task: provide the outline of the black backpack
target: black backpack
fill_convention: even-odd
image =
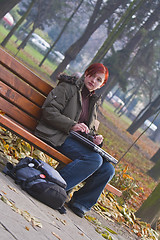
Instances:
[[[27,157],[20,159],[19,163],[15,166],[8,162],[3,170],[3,172],[11,177],[15,180],[16,184],[20,185],[22,189],[29,193],[32,196],[47,205],[54,209],[60,209],[63,205],[67,199],[67,195],[65,190],[66,186],[66,182],[56,170],[48,164],[40,160],[34,159]]]

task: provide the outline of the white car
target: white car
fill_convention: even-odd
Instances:
[[[54,52],[50,52],[49,57],[50,59],[57,62],[58,64],[62,62],[64,58],[65,58],[63,54],[58,51],[52,51]]]
[[[33,33],[31,38],[30,39],[30,43],[36,47],[36,48],[42,52],[45,52],[51,47],[49,43],[45,41],[45,40],[38,35],[34,33]]]
[[[54,61],[58,64],[60,64],[63,60],[65,57],[61,52],[55,50],[55,51],[49,53],[49,59],[52,61]],[[69,63],[66,68],[67,70],[69,67]]]

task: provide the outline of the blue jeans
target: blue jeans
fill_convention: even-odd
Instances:
[[[92,206],[96,203],[105,186],[112,178],[115,172],[114,168],[112,164],[106,161],[97,153],[78,141],[73,138],[69,136],[63,144],[56,149],[68,157],[73,160],[73,161],[60,170],[59,172],[65,180],[67,184],[66,192],[71,189],[81,182],[86,181],[83,187],[77,191],[75,191],[71,200],[73,205],[81,210],[85,213],[85,212],[90,210]]]

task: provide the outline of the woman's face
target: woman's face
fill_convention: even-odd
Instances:
[[[95,90],[100,88],[102,85],[105,79],[105,74],[103,73],[95,73],[95,74],[91,76],[87,75],[87,76],[85,75],[84,83],[87,89],[91,92]]]

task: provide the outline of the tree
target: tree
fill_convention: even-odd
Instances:
[[[124,103],[124,105],[119,109],[120,110],[116,112],[118,113],[120,117],[124,114],[132,103],[132,102],[134,99],[138,91],[140,86],[142,83],[140,82],[138,86],[135,88],[134,92],[132,92],[132,93],[127,99]]]
[[[150,160],[156,164],[149,170],[148,170],[147,174],[153,178],[154,180],[158,181],[160,177],[160,147],[155,154],[154,154]],[[157,132],[160,132],[160,127],[159,129],[158,127],[159,131]]]
[[[22,23],[26,18],[31,10],[34,4],[37,0],[32,0],[30,4],[29,5],[27,10],[24,14],[14,26],[2,42],[1,45],[4,47],[15,32]]]
[[[147,37],[147,41],[146,38],[145,38],[142,44],[141,43],[142,47],[140,47],[137,53],[133,59],[130,65],[131,66],[129,70],[130,77],[128,80],[130,81],[130,85],[135,87],[132,88],[132,93],[129,97],[132,98],[132,96],[141,95],[145,96],[145,99],[149,98],[148,99],[150,104],[154,96],[159,92],[160,83],[159,72],[157,64],[159,61],[159,51],[156,51],[159,49],[159,45],[153,37],[150,31]],[[129,98],[127,98],[127,103],[125,100],[125,105],[121,108],[119,112],[122,112],[121,117],[122,115],[124,107],[126,110],[126,105],[130,104],[129,103],[128,100]],[[150,136],[151,139],[154,140],[158,134],[158,127],[157,130],[154,135]],[[134,122],[138,119],[140,115],[134,119]],[[159,42],[159,37],[158,40]]]
[[[11,10],[14,6],[20,2],[20,0],[6,0],[8,1],[4,0],[1,0],[0,5],[1,6],[0,9],[0,19],[3,18],[4,15]]]
[[[159,10],[160,4],[159,2],[156,7],[154,5],[154,11],[150,14],[149,14],[148,18],[143,19],[143,21],[140,25],[140,27],[134,35],[130,38],[125,46],[120,50],[116,52],[112,55],[103,60],[103,63],[107,66],[109,66],[110,73],[110,77],[109,80],[100,93],[106,96],[109,90],[110,91],[117,83],[117,81],[120,82],[122,87],[125,83],[127,79],[127,74],[129,74],[125,71],[127,70],[127,66],[130,66],[131,58],[132,55],[138,51],[136,50],[140,48],[142,43],[146,36],[152,33],[152,29],[156,23],[157,21],[158,23],[160,18],[159,14]],[[157,26],[157,29],[159,29],[159,26]]]
[[[74,60],[80,51],[84,46],[86,44],[90,37],[104,21],[110,17],[114,12],[122,3],[122,2],[123,1],[119,0],[115,2],[111,0],[107,1],[107,5],[106,5],[102,7],[103,1],[101,0],[97,0],[92,15],[84,32],[80,38],[68,48],[68,49],[65,53],[65,57],[63,61],[61,62],[57,68],[51,75],[51,79],[55,80],[59,72],[62,72],[71,61]]]
[[[158,181],[160,177],[160,156],[159,158],[156,162],[154,166],[146,173],[155,180]]]
[[[18,47],[19,50],[25,47],[29,39],[34,31],[38,28],[44,30],[47,24],[49,27],[52,23],[52,19],[53,19],[55,15],[57,10],[61,7],[61,3],[58,1],[42,0],[38,0],[34,7],[30,13],[28,17],[30,22],[32,22],[31,30],[30,31],[26,37],[21,43]]]
[[[77,12],[84,0],[81,0],[77,7],[76,7],[74,11],[66,22],[59,34],[57,38],[50,48],[47,52],[42,60],[39,65],[40,66],[42,66],[43,62],[45,61],[49,54],[55,46],[56,44],[59,40],[66,29],[68,25],[74,16],[76,12]]]
[[[141,116],[135,121],[131,124],[127,130],[130,134],[134,134],[135,131],[143,124],[145,120],[149,118],[155,114],[159,111],[160,111],[160,95],[158,95],[158,97],[152,102],[150,102],[152,103],[148,105],[148,107],[145,112],[144,112],[142,116]]]
[[[160,161],[160,147],[155,154],[154,154],[150,160],[156,163],[159,159]]]
[[[160,140],[160,123],[156,124],[157,126],[157,128],[155,132],[150,136],[151,140],[155,142],[159,142]],[[156,162],[156,158],[158,161],[158,155],[160,159],[160,149],[159,151],[159,155],[158,153],[150,159],[152,160],[150,161]]]
[[[128,22],[132,19],[133,14],[135,14],[137,10],[142,4],[144,1],[145,0],[141,0],[137,5],[137,0],[135,0],[131,2],[128,8],[125,12],[124,14],[117,23],[105,41],[102,46],[98,51],[94,58],[92,60],[90,64],[94,62],[100,62],[104,57],[117,39],[120,35],[126,26]],[[126,81],[125,81],[121,69],[123,69],[121,65],[118,62],[120,62],[121,54],[122,53],[118,54],[115,53],[116,59],[113,57],[109,58],[117,68],[115,72],[114,70],[115,70],[115,66],[113,71],[114,72],[114,76],[116,72],[116,76],[113,77],[115,78],[113,79],[119,80],[119,85],[123,88],[127,87],[126,86]],[[103,93],[104,89],[109,86],[108,85],[107,83],[104,87],[99,90],[99,93]],[[103,94],[102,101],[103,101],[106,95],[106,94],[107,93]],[[112,86],[115,85],[116,82],[112,80]],[[106,67],[107,66],[109,65],[105,63]],[[117,66],[116,62],[117,63],[120,66]]]
[[[135,0],[131,2],[128,8],[118,22],[111,32],[110,34],[105,41],[102,46],[98,51],[94,58],[93,58],[91,63],[96,62],[100,62],[108,52],[108,51],[116,40],[117,40],[120,35],[125,27],[126,27],[127,23],[132,19],[133,14],[135,14],[137,10],[142,4],[145,1],[143,0],[139,1],[138,5],[137,2],[137,0]],[[137,3],[137,7],[136,5]]]
[[[150,195],[144,202],[142,205],[135,214],[137,216],[135,217],[141,218],[142,222],[143,221],[151,224],[152,228],[156,229],[156,225],[157,221],[160,216],[160,182]]]

